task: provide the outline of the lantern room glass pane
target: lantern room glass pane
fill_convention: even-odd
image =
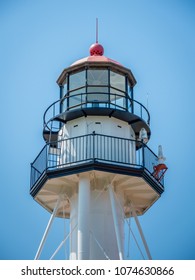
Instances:
[[[68,97],[69,103],[69,107],[77,106],[78,108],[78,105],[82,105],[81,104],[86,102],[86,95],[84,91],[84,89],[80,88],[82,89],[75,90],[71,92],[69,92],[69,99]]]
[[[90,93],[92,94],[87,94],[87,102],[105,102],[107,103],[109,99],[109,98],[108,94],[102,93],[103,94],[98,94]]]
[[[87,81],[88,85],[108,85],[108,70],[106,69],[89,69],[87,75]]]
[[[118,96],[114,94],[110,94],[110,102],[112,109],[113,107],[122,109],[126,110],[127,109],[126,106],[126,98],[121,96]]]
[[[113,88],[110,88],[110,93],[117,95],[116,96],[116,98],[120,98],[120,96],[125,96],[125,92],[123,92]]]
[[[113,87],[119,89],[123,91],[125,91],[126,85],[125,80],[125,76],[112,71],[110,71],[110,83],[111,87]]]
[[[85,76],[85,71],[80,71],[82,72],[78,72],[70,75],[69,78],[69,90],[71,90],[85,86],[86,81]]]
[[[88,92],[87,97],[88,102],[95,102],[93,101],[98,102],[96,101],[103,102],[108,102],[109,98],[108,93],[108,87],[97,87],[93,86],[95,87],[89,86],[87,92]]]
[[[78,107],[79,106],[80,108],[81,102],[81,96],[75,96],[69,99],[69,108],[74,107]]]
[[[90,92],[98,93],[96,94],[101,93],[108,93],[108,87],[102,86],[103,87],[91,86],[87,88],[87,92],[92,93]]]

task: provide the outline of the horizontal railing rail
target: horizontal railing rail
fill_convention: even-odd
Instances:
[[[135,100],[130,98],[129,96],[125,96],[121,94],[97,92],[91,93],[79,93],[68,96],[68,95],[56,101],[49,106],[45,112],[43,117],[43,121],[44,129],[50,131],[53,129],[53,125],[52,121],[54,121],[61,113],[69,111],[75,109],[81,109],[93,107],[106,108],[119,109],[117,110],[127,111],[138,116],[145,121],[149,126],[150,120],[150,115],[146,107],[139,102]],[[60,126],[55,126],[59,129]]]
[[[156,155],[147,146],[147,145],[139,141],[123,138],[94,133],[61,140],[53,142],[47,143],[38,155],[31,165],[31,189],[46,170],[56,170],[92,161],[104,162],[116,165],[137,168],[144,168],[152,175],[154,170],[154,166],[157,165],[158,159]],[[136,150],[136,142],[138,142],[142,149]]]

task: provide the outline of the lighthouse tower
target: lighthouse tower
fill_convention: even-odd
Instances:
[[[103,46],[97,42],[90,47],[89,56],[75,62],[61,73],[57,81],[60,91],[59,100],[50,105],[44,114],[43,135],[46,144],[31,165],[31,179],[30,194],[38,203],[52,214],[40,244],[35,259],[39,258],[49,230],[55,217],[69,219],[70,229],[69,233],[60,246],[69,240],[69,259],[74,260],[93,259],[124,259],[124,220],[131,216],[135,217],[136,221],[150,258],[150,254],[138,221],[137,216],[142,215],[159,199],[164,190],[163,177],[167,168],[163,161],[162,149],[160,146],[160,164],[159,158],[147,145],[151,135],[150,124],[150,116],[148,110],[138,101],[134,100],[134,88],[136,81],[130,69],[105,56]]]

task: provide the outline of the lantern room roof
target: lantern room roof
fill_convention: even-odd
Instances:
[[[133,75],[130,69],[126,68],[121,64],[118,62],[103,55],[104,53],[104,49],[102,45],[97,42],[96,43],[91,45],[89,49],[89,51],[90,55],[86,57],[80,59],[71,64],[69,68],[64,69],[56,82],[60,85],[64,84],[65,79],[66,75],[72,71],[78,70],[84,66],[94,66],[92,67],[98,66],[115,68],[116,70],[125,74],[128,76],[131,86],[134,86],[136,83],[135,77]]]
[[[118,62],[104,56],[99,56],[95,55],[97,56],[89,56],[78,60],[74,62],[71,66],[79,64],[85,62],[110,62],[123,66]]]

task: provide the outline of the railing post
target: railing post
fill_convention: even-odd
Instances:
[[[144,148],[144,144],[142,140],[142,164],[144,168],[145,166],[145,157]]]
[[[133,87],[130,87],[131,96],[132,104],[132,113],[134,113],[134,100]]]
[[[46,147],[46,169],[45,170],[49,169],[48,168],[48,148],[49,150],[48,145],[50,144],[47,144]]]
[[[64,86],[62,85],[60,85],[60,109],[59,107],[60,115],[63,111],[63,101],[65,100],[61,101],[63,97],[64,93]]]
[[[95,131],[93,131],[93,162],[95,162]]]

